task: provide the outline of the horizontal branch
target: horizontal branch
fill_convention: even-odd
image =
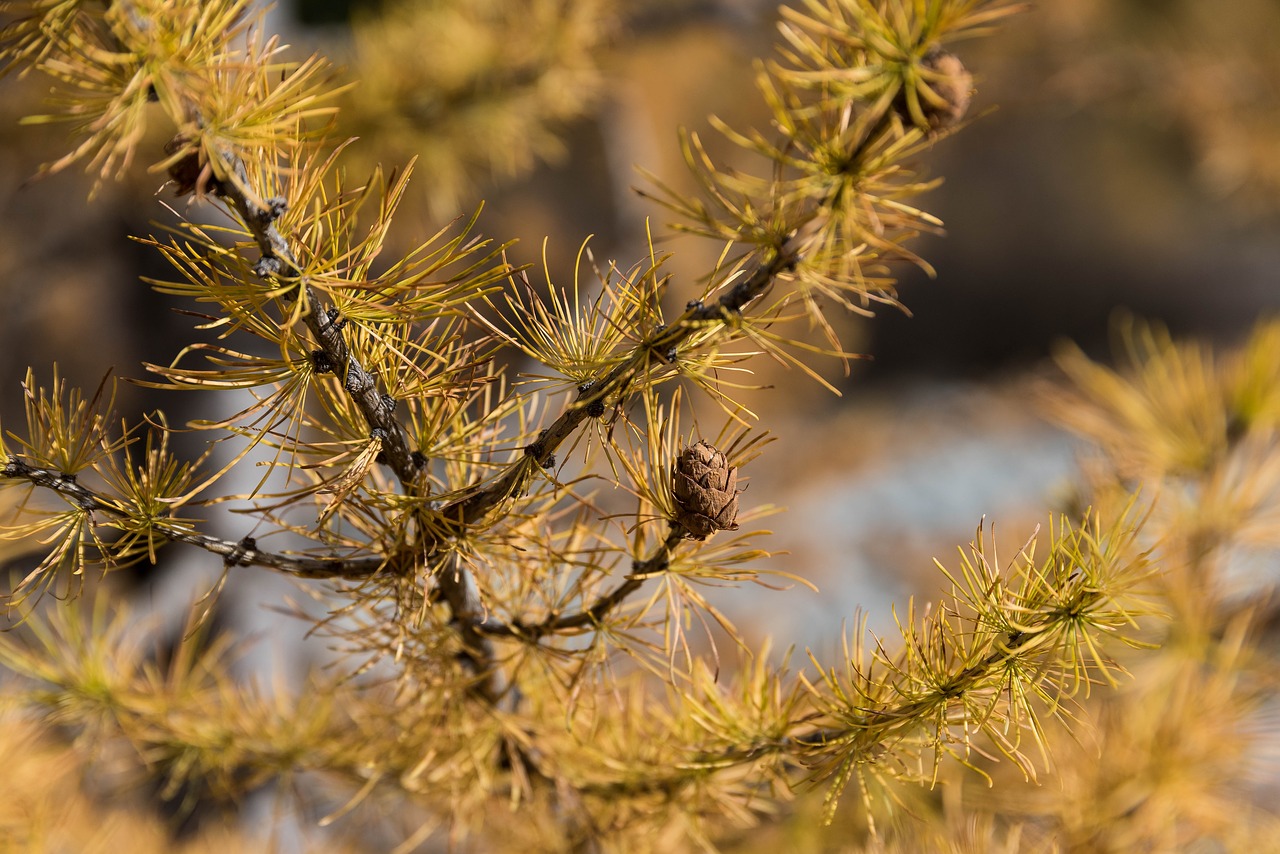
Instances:
[[[936,680],[931,690],[919,691],[913,681],[909,690],[900,685],[885,692],[892,700],[873,706],[852,706],[836,716],[836,725],[813,726],[814,719],[831,713],[814,713],[794,722],[794,733],[697,752],[671,770],[665,768],[647,776],[633,776],[625,781],[603,782],[583,786],[581,790],[604,796],[676,791],[710,772],[776,758],[798,769],[812,769],[818,759],[841,758],[870,761],[888,745],[912,740],[912,729],[932,728],[930,743],[940,746],[948,743],[941,732],[946,726],[961,726],[961,719],[938,712],[960,702],[968,692],[991,692],[1009,707],[1013,697],[1042,697],[1046,709],[1055,716],[1063,711],[1059,697],[1071,694],[1058,680],[1064,678],[1086,685],[1093,677],[1072,664],[1063,665],[1063,644],[1096,653],[1097,638],[1091,637],[1070,614],[1048,602],[1022,627],[991,637],[986,653]],[[1097,589],[1082,589],[1077,611],[1095,614],[1100,603],[1116,600],[1123,588],[1107,593]],[[998,715],[991,710],[978,723],[965,714],[966,739],[970,737],[969,728],[986,731]],[[1007,722],[1035,730],[1041,725],[1032,718],[1008,718]],[[1025,678],[1027,683],[1019,694],[1009,690],[1012,680]]]
[[[156,519],[151,522],[153,529],[167,540],[192,545],[221,556],[228,565],[258,565],[299,577],[318,579],[363,579],[376,575],[392,564],[392,559],[380,556],[349,557],[312,557],[271,552],[259,549],[251,538],[247,537],[237,542],[194,532],[168,520]],[[15,457],[10,457],[0,470],[0,477],[21,479],[54,492],[73,505],[87,511],[102,512],[121,519],[138,519],[129,510],[81,484],[72,476],[56,471],[32,466]]]

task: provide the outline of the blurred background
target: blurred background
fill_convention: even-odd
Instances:
[[[910,312],[833,318],[848,348],[866,355],[846,377],[837,362],[821,366],[840,397],[799,374],[758,359],[760,388],[747,400],[778,440],[751,468],[743,505],[777,503],[789,511],[769,519],[778,567],[812,580],[823,593],[726,591],[716,595],[750,637],[832,651],[837,627],[865,607],[875,628],[891,626],[888,605],[914,593],[933,596],[942,582],[930,559],[951,555],[985,517],[1010,544],[1021,544],[1070,490],[1076,450],[1067,436],[1040,418],[1036,400],[1056,379],[1050,354],[1065,338],[1105,357],[1117,311],[1161,321],[1175,333],[1229,344],[1280,303],[1276,232],[1280,176],[1280,5],[1262,0],[1042,0],[991,38],[953,46],[977,79],[970,125],[923,156],[929,172],[946,180],[922,205],[947,223],[947,236],[922,238],[914,247],[937,269],[936,279],[902,266],[902,299]],[[667,213],[632,190],[651,185],[637,166],[676,186],[688,186],[676,129],[699,130],[713,150],[734,161],[706,125],[711,112],[738,128],[762,127],[768,118],[754,88],[753,63],[774,49],[775,4],[753,0],[547,0],[388,0],[378,3],[292,1],[273,9],[272,24],[301,56],[317,50],[338,62],[341,78],[358,82],[343,100],[338,136],[358,136],[346,163],[353,176],[417,159],[410,197],[392,235],[406,247],[485,201],[479,229],[497,241],[519,238],[512,261],[540,264],[544,238],[552,280],[570,283],[579,246],[589,235],[596,259],[617,259],[623,270],[644,257],[647,220],[672,258],[671,308],[695,295],[721,247],[699,239],[663,237]],[[140,280],[165,273],[157,254],[126,238],[153,233],[164,220],[162,177],[138,167],[129,181],[102,185],[86,203],[87,177],[75,171],[33,177],[68,144],[64,126],[17,124],[20,117],[39,112],[46,83],[11,76],[0,83],[0,411],[6,424],[22,412],[20,381],[29,364],[46,380],[55,361],[72,384],[93,389],[108,368],[121,377],[141,377],[143,361],[168,363],[189,337],[190,322]],[[174,424],[198,415],[183,396],[127,387],[118,406],[129,418],[162,405]],[[243,594],[240,621],[266,626],[259,590]],[[200,554],[193,573],[218,574]]]

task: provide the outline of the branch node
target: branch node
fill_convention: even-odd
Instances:
[[[225,558],[225,563],[229,566],[249,566],[253,564],[252,556],[258,549],[256,539],[250,535],[246,535],[238,542],[234,548]]]
[[[288,202],[286,198],[282,197],[274,197],[266,201],[266,207],[259,209],[258,215],[263,224],[269,224],[280,218],[288,209]]]
[[[260,278],[266,279],[279,274],[286,268],[283,260],[273,255],[268,255],[264,254],[254,265],[254,274]]]
[[[343,384],[346,390],[353,395],[357,395],[361,393],[372,384],[371,378],[361,370],[354,359],[349,358]]]
[[[544,449],[543,440],[548,432],[544,429],[539,432],[535,441],[524,447],[523,451],[526,456],[535,457],[540,456]]]
[[[314,373],[319,374],[333,373],[335,367],[327,352],[322,349],[316,349],[310,353]]]
[[[523,449],[525,455],[534,459],[538,462],[541,467],[548,470],[554,468],[556,464],[554,453],[546,455],[546,460],[542,459],[543,455],[546,454],[546,448],[544,440],[548,431],[544,429],[539,432],[536,440]]]

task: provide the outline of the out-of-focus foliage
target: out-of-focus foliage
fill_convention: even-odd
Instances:
[[[346,74],[359,83],[342,100],[344,132],[367,138],[361,163],[375,157],[383,163],[418,159],[422,189],[436,218],[448,219],[490,176],[509,177],[527,172],[537,161],[560,158],[564,152],[561,135],[567,123],[583,114],[595,104],[603,82],[598,59],[615,24],[615,4],[609,0],[394,0],[360,12],[353,23],[353,44]]]
[[[1055,101],[1108,108],[1178,129],[1188,145],[1201,187],[1212,196],[1234,198],[1244,210],[1274,214],[1280,191],[1280,66],[1274,46],[1280,37],[1280,8],[1267,0],[1236,0],[1214,3],[1179,0],[1152,3],[1144,0],[1049,0],[1039,5],[1031,23],[1041,31],[1037,40],[1059,71],[1047,92]]]
[[[1134,680],[1121,691],[1097,696],[1090,708],[1100,724],[1093,738],[1079,743],[1056,737],[1060,787],[1030,793],[1012,806],[1038,838],[1067,850],[1267,850],[1280,835],[1274,796],[1280,740],[1276,690],[1280,661],[1276,656],[1274,595],[1280,551],[1280,384],[1280,324],[1262,321],[1240,349],[1221,355],[1196,342],[1175,343],[1160,327],[1128,320],[1117,326],[1125,363],[1119,371],[1093,363],[1075,349],[1064,349],[1059,359],[1075,390],[1052,390],[1045,403],[1063,424],[1095,444],[1096,451],[1087,461],[1086,491],[1094,505],[1108,507],[1139,486],[1145,507],[1144,533],[1161,568],[1154,591],[1169,618],[1159,653],[1134,662]],[[1010,808],[997,796],[996,808]]]
[[[87,765],[85,752],[65,742],[53,728],[11,713],[5,715],[0,733],[0,759],[5,769],[0,784],[0,850],[30,852],[84,851],[118,849],[145,854],[204,854],[232,850],[253,850],[263,843],[230,826],[204,827],[193,839],[179,841],[145,798],[130,802],[120,799],[107,804],[81,788]]]
[[[171,140],[164,153],[147,152],[154,168],[161,171],[189,160],[203,190],[209,180],[236,181],[230,162],[266,150],[288,153],[305,134],[302,123],[331,115],[335,89],[327,82],[325,64],[317,58],[300,62],[281,61],[279,40],[265,35],[244,0],[203,4],[145,0],[139,3],[107,4],[69,0],[6,3],[2,10],[14,16],[0,32],[0,71],[39,72],[55,81],[48,114],[28,117],[31,122],[68,121],[79,141],[71,151],[46,165],[52,171],[82,160],[101,179],[114,179],[128,168],[155,117],[157,103],[170,123]]]

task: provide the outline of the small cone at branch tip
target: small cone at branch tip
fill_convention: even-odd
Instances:
[[[213,174],[212,168],[208,164],[202,163],[198,152],[193,150],[170,164],[168,168],[168,174],[174,185],[174,196],[181,197],[194,194],[198,197],[209,195],[220,195],[221,185]],[[186,137],[178,136],[170,140],[165,147],[166,154],[172,155],[181,150],[187,143]]]
[[[725,455],[707,442],[701,440],[681,451],[673,465],[673,492],[677,513],[676,523],[695,539],[704,539],[720,530],[737,530],[736,521],[738,508],[737,469],[730,465]]]
[[[967,112],[973,95],[973,77],[956,55],[940,49],[933,49],[927,53],[920,65],[926,72],[926,84],[946,103],[939,105],[925,97],[921,97],[921,109],[931,128],[935,130],[946,129],[960,122]]]

